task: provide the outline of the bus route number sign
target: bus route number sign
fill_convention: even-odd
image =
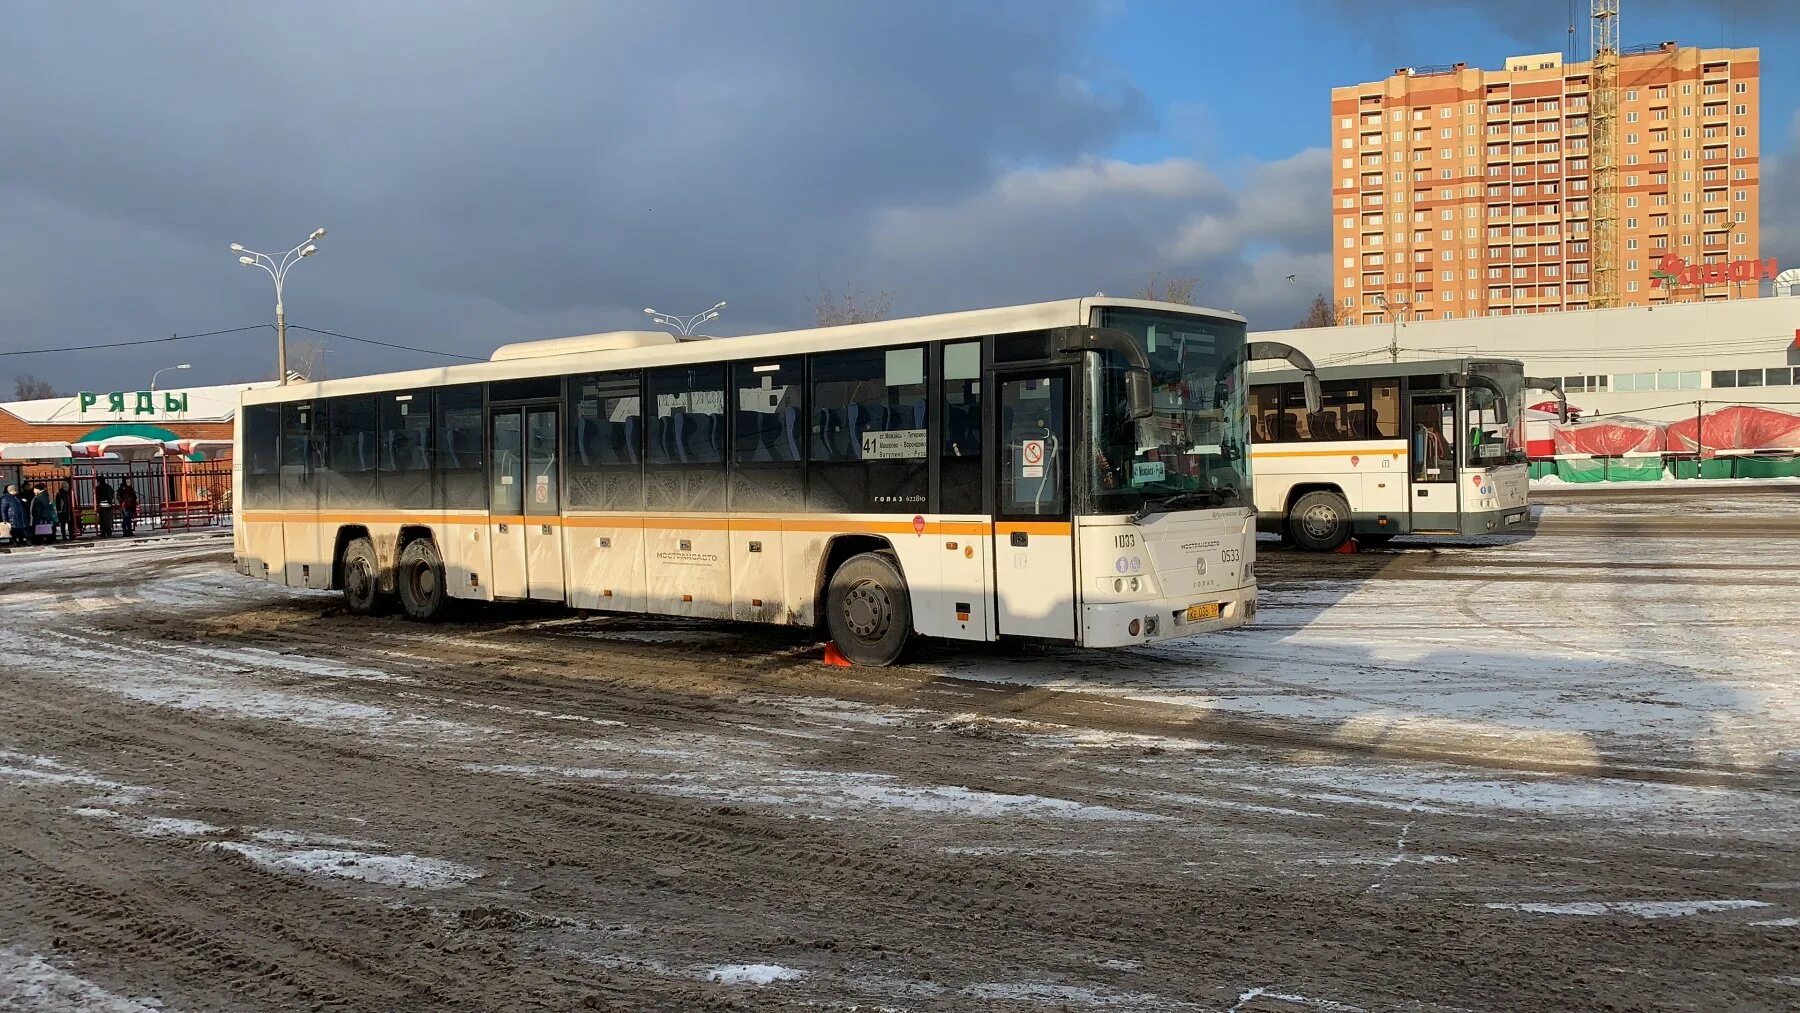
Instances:
[[[1044,474],[1045,441],[1040,439],[1030,439],[1022,442],[1020,459],[1021,463],[1021,478],[1041,478]]]

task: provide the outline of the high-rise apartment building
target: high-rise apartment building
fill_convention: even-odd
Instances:
[[[1590,145],[1591,64],[1564,64],[1560,53],[1509,58],[1500,72],[1465,67],[1403,68],[1385,80],[1332,89],[1334,298],[1342,324],[1548,312],[1588,308],[1593,275]],[[1671,254],[1687,267],[1758,259],[1759,161],[1759,50],[1704,49],[1666,44],[1625,49],[1619,67],[1615,133],[1617,306],[1756,296],[1761,282],[1725,270],[1726,279],[1672,286],[1658,275]]]

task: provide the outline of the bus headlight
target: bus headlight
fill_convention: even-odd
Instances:
[[[1115,578],[1114,583],[1114,587],[1115,593],[1121,593],[1124,588],[1124,582],[1123,578]]]

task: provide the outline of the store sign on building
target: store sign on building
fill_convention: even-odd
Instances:
[[[1758,281],[1765,279],[1773,280],[1780,271],[1776,257],[1761,260],[1749,259],[1727,262],[1694,265],[1675,255],[1664,255],[1650,274],[1652,287],[1672,288],[1682,286],[1712,285]]]
[[[78,394],[79,411],[83,416],[92,411],[104,413],[154,416],[160,413],[156,398],[158,392],[148,391],[98,393],[83,391]],[[185,414],[188,410],[188,395],[184,393],[161,392],[160,414]],[[97,407],[103,400],[106,407]]]

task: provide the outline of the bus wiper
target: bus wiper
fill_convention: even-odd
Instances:
[[[1154,513],[1171,512],[1184,509],[1201,508],[1220,505],[1225,499],[1224,493],[1215,489],[1205,489],[1179,493],[1158,499],[1145,502],[1128,520],[1132,523],[1137,523]]]

